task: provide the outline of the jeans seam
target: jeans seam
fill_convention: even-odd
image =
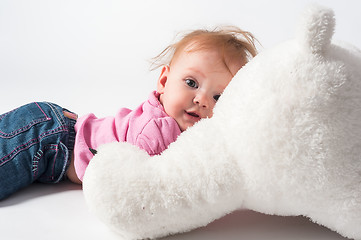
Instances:
[[[48,117],[44,111],[39,105],[36,101],[35,103],[41,111],[45,116],[47,119],[52,119]]]
[[[61,113],[53,106],[54,105],[48,102],[43,102],[49,106],[55,115],[57,119],[60,124],[60,125],[65,126],[66,126],[66,123],[63,117],[62,118],[62,113]]]
[[[51,120],[51,118],[47,116],[47,115],[39,105],[36,101],[32,103],[37,105],[37,106],[43,114],[44,116],[44,118],[37,119],[32,121],[26,125],[9,133],[5,133],[1,131],[0,130],[1,136],[1,137],[6,138],[10,138],[17,135],[22,132],[26,131],[27,130],[33,126],[39,123],[44,122],[48,120]],[[19,108],[17,108],[13,110],[2,115],[1,116],[0,120],[1,120],[7,115],[13,112]]]
[[[34,138],[30,140],[24,144],[17,146],[12,152],[0,159],[0,166],[4,164],[10,160],[20,152],[28,149],[33,145],[40,142],[43,138],[53,134],[55,134],[63,132],[68,132],[68,130],[67,128],[63,126],[59,126],[58,128],[50,130],[41,134],[36,138]]]
[[[35,155],[32,162],[32,168],[33,178],[34,180],[37,176],[38,172],[38,166],[39,162],[42,157],[44,152],[41,150],[39,150]]]
[[[46,117],[41,119],[31,121],[30,123],[23,127],[15,130],[9,133],[5,133],[1,131],[0,132],[2,137],[5,138],[10,138],[17,135],[22,132],[41,122],[43,122],[48,120],[50,119]]]
[[[61,142],[60,141],[60,146],[65,149],[63,149],[63,150],[65,154],[66,163],[64,164],[61,172],[58,178],[58,179],[55,180],[54,183],[58,183],[63,177],[66,173],[66,171],[70,163],[69,155],[69,151],[65,144]]]
[[[51,165],[52,163],[51,175],[46,177],[46,180],[54,180],[54,176],[56,160],[58,155],[59,150],[59,146],[55,144],[50,144],[45,146],[40,150],[36,153],[36,155],[33,159],[32,168],[33,174],[33,178],[36,179],[38,174],[38,166],[39,162],[43,156],[46,151],[51,150],[55,151],[56,152],[52,160]],[[60,145],[62,144],[60,141]],[[39,177],[41,177],[40,175]],[[50,161],[49,162],[50,164]]]

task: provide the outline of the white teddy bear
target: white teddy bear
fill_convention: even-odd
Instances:
[[[346,48],[331,43],[335,23],[333,11],[319,6],[312,6],[304,14],[297,38],[261,53],[239,71],[227,88],[217,104],[212,118],[203,120],[186,131],[159,156],[149,157],[147,153],[127,143],[113,143],[102,146],[91,162],[85,174],[83,185],[84,193],[89,208],[107,225],[125,237],[132,239],[155,238],[187,231],[203,226],[235,210],[248,209],[268,214],[283,215],[302,215],[349,238],[361,239],[361,52],[355,48]]]

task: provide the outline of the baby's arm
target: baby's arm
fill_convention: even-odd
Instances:
[[[153,119],[148,122],[144,127],[142,131],[137,137],[136,141],[134,144],[140,148],[146,151],[151,156],[160,154],[162,152],[167,149],[170,144],[175,141],[181,132],[176,122],[170,117],[165,117],[167,118]]]

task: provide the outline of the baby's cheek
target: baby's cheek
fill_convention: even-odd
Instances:
[[[211,110],[207,115],[208,118],[211,118],[213,115],[213,110]]]

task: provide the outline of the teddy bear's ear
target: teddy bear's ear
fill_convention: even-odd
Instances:
[[[302,16],[300,25],[298,31],[298,39],[306,48],[310,49],[312,53],[322,53],[330,45],[333,34],[334,33],[335,23],[334,13],[332,9],[317,5],[310,5],[305,11]]]

